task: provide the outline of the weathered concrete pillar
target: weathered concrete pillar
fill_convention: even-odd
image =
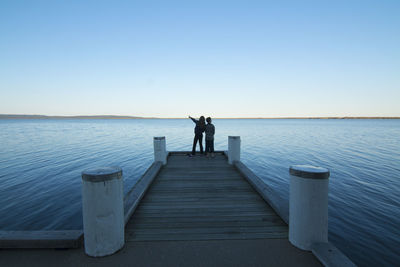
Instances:
[[[311,244],[318,242],[328,242],[328,186],[330,173],[328,169],[306,165],[296,165],[290,167],[290,190],[289,213],[289,241],[295,246],[304,250],[311,250]]]
[[[124,246],[124,218],[123,195],[123,181],[121,168],[117,167],[106,167],[94,169],[86,170],[82,172],[82,193],[83,215],[83,224],[85,251],[88,256],[99,257],[112,254],[120,249]]]
[[[240,161],[240,145],[241,143],[240,136],[229,136],[228,139],[228,162],[229,164],[233,164],[233,161]]]
[[[154,137],[153,144],[154,142],[154,161],[159,161],[163,163],[163,165],[166,165],[167,161],[166,141],[165,137]]]

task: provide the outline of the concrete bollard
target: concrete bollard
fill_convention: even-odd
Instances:
[[[123,194],[123,181],[121,168],[117,167],[106,167],[82,171],[82,194],[83,216],[83,223],[85,251],[88,256],[99,257],[112,254],[120,249],[124,246],[124,217]]]
[[[166,141],[165,137],[154,137],[153,144],[154,142],[154,161],[159,161],[163,163],[163,165],[166,165],[167,161]]]
[[[289,225],[289,241],[295,246],[304,250],[311,250],[311,244],[318,242],[328,242],[328,186],[330,173],[328,169],[306,165],[296,165],[290,167],[289,171],[290,175]]]
[[[240,145],[241,143],[240,136],[229,136],[228,139],[228,163],[232,165],[233,163],[233,161],[240,161]]]

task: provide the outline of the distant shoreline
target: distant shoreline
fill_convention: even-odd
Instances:
[[[0,114],[0,119],[188,119],[186,118],[167,118],[149,117],[127,116],[109,115],[77,116],[57,116],[35,115],[30,115],[8,114]],[[400,117],[374,117],[368,116],[362,117],[359,116],[355,117],[254,117],[222,118],[224,117],[218,118],[213,119],[400,119]]]

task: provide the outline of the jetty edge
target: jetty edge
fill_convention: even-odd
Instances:
[[[146,224],[134,220],[139,217],[144,223],[148,219],[154,218],[155,214],[164,211],[168,214],[171,207],[161,205],[160,200],[168,198],[167,194],[161,186],[170,186],[171,178],[166,171],[169,164],[179,173],[178,165],[182,164],[181,160],[191,160],[194,166],[207,167],[202,163],[213,164],[213,159],[207,159],[203,157],[186,158],[188,152],[176,151],[166,152],[165,138],[156,137],[154,141],[155,160],[143,175],[126,195],[123,202],[124,207],[125,237],[127,244],[131,242],[140,242],[146,239],[156,241],[161,239],[156,236],[147,234],[157,229],[160,231],[159,236],[163,236],[164,240],[184,240],[189,232],[195,228],[184,228],[184,232],[168,229],[164,230],[158,228],[168,222],[160,224],[155,223],[151,224],[149,229],[137,229]],[[5,248],[76,248],[81,246],[83,238],[82,231],[34,231],[30,234],[26,231],[13,231],[0,235],[0,247]],[[281,197],[270,187],[240,161],[240,138],[236,137],[227,142],[230,143],[235,139],[239,145],[229,146],[228,151],[218,151],[216,157],[219,162],[230,161],[232,166],[240,175],[258,194],[274,211],[282,221],[289,225],[289,202]],[[236,218],[230,223],[235,224],[239,223],[242,225],[237,229],[246,229],[242,231],[223,231],[222,236],[218,228],[208,233],[201,232],[194,240],[203,240],[199,236],[209,235],[205,240],[210,240],[210,244],[216,240],[236,242],[235,240],[244,240],[255,243],[266,239],[265,235],[271,235],[269,228],[263,226],[264,232],[259,232],[259,226],[244,228],[246,221],[238,221],[237,218],[254,218],[260,211],[258,206],[249,202],[241,212],[247,216],[236,214]],[[347,257],[329,242],[312,243],[311,251],[324,266],[355,266]],[[241,182],[225,180],[220,185],[213,188],[202,188],[202,190],[214,191],[218,194],[226,189],[235,190],[231,185],[237,183],[244,184]],[[230,197],[241,197],[245,199],[244,190],[247,195],[250,190],[237,188],[243,195],[238,192]],[[287,241],[287,232],[278,230],[278,239],[284,237]],[[187,169],[181,169],[186,177],[190,176],[194,179],[196,175],[187,173]],[[192,182],[187,189],[194,191],[198,185]],[[197,222],[198,225],[204,225],[211,222],[206,218],[200,218],[206,222]],[[190,213],[183,204],[179,211]],[[64,234],[63,237],[68,236],[67,241],[63,238],[59,238],[62,232],[72,234],[70,235]],[[160,199],[151,199],[150,195],[157,196],[158,193]],[[160,220],[176,220],[168,216]],[[204,184],[204,174],[198,174]],[[214,178],[218,179],[222,174],[218,174]],[[257,194],[252,194],[252,198],[257,198]],[[282,225],[272,226],[281,229]],[[168,190],[176,191],[176,188],[169,188]],[[223,224],[226,224],[225,217],[217,219],[224,219]],[[226,206],[225,200],[219,199]],[[112,259],[117,253],[107,258]],[[214,185],[216,180],[210,180]],[[257,228],[257,233],[251,232]],[[235,205],[231,204],[234,208],[239,209]],[[256,223],[251,219],[249,223]],[[220,166],[214,166],[217,170]],[[167,181],[161,181],[163,177]],[[71,253],[68,249],[65,253]],[[279,252],[285,254],[285,250]],[[236,175],[229,173],[232,177]],[[179,178],[176,182],[180,184]],[[180,222],[173,222],[174,225]],[[213,218],[212,223],[216,223]],[[2,252],[7,254],[7,250]],[[197,202],[193,201],[190,205]]]

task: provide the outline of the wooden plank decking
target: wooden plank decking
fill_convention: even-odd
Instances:
[[[163,166],[157,176],[139,204],[126,226],[126,241],[182,240],[250,239],[269,238],[287,238],[288,228],[286,224],[241,175],[234,166],[228,164],[227,159],[222,153],[217,153],[216,158],[207,158],[203,156],[188,157],[183,153],[170,153],[167,165]]]

